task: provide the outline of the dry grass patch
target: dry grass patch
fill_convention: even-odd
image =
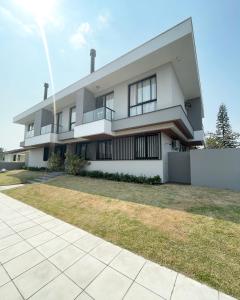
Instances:
[[[190,213],[179,209],[157,207],[120,200],[112,197],[107,197],[54,186],[50,184],[29,185],[22,188],[6,191],[7,194],[59,218],[84,229],[103,238],[156,262],[171,268],[210,285],[236,297],[240,297],[240,289],[237,278],[240,278],[240,225],[226,220]],[[107,181],[108,188],[112,190],[112,182]],[[135,184],[135,190],[144,188]],[[64,184],[69,180],[65,176]],[[174,197],[179,199],[179,194]],[[180,203],[176,202],[179,208]],[[191,208],[194,205],[192,201]]]
[[[0,186],[7,185],[11,185],[25,183],[29,180],[31,180],[39,177],[43,175],[45,173],[41,171],[37,171],[19,170],[11,170],[13,171],[9,171],[0,174]]]

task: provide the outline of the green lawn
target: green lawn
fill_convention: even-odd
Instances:
[[[57,178],[46,184],[29,185],[16,189],[5,191],[5,193],[59,218],[82,228],[103,238],[156,262],[180,272],[236,297],[240,299],[240,287],[239,283],[240,273],[240,193],[228,191],[179,185],[168,185],[152,186],[115,182],[98,179],[65,176]]]
[[[41,171],[37,171],[19,170],[11,170],[13,171],[8,171],[4,173],[0,173],[0,186],[7,185],[12,185],[16,184],[25,183],[29,180],[31,180],[39,177],[43,175],[45,173]]]

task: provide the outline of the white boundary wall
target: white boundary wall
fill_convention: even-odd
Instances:
[[[36,167],[40,168],[41,167],[46,167],[47,165],[47,161],[43,161],[43,154],[44,148],[35,148],[37,149],[33,149],[29,150],[29,154],[28,159],[26,163],[28,167]]]

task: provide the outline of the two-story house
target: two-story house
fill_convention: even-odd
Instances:
[[[95,50],[91,50],[91,73],[83,78],[62,90],[55,95],[55,99],[51,96],[45,99],[14,118],[14,122],[25,126],[25,136],[21,146],[29,150],[28,166],[41,167],[46,166],[50,153],[54,148],[64,158],[65,151],[71,151],[84,157],[91,162],[87,168],[91,170],[100,170],[108,172],[119,172],[147,176],[160,175],[164,183],[168,180],[168,151],[186,151],[196,145],[202,145],[204,137],[202,122],[203,114],[203,107],[195,46],[191,18],[183,22],[150,40],[101,68],[94,71]]]

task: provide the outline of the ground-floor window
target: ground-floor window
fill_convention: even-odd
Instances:
[[[112,158],[112,140],[107,140],[103,141],[98,141],[97,144],[97,159],[102,160],[111,160]]]
[[[135,139],[135,159],[158,159],[159,157],[159,139],[158,135],[154,134],[153,135],[137,136]]]
[[[88,143],[82,142],[84,143],[78,143],[76,144],[76,148],[75,153],[80,157],[84,159],[88,160],[90,159],[89,154]]]
[[[49,147],[44,147],[43,156],[43,161],[48,161],[49,155]]]

